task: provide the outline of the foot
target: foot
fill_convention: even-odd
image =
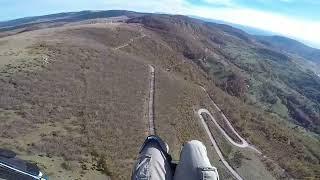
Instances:
[[[148,136],[143,144],[143,146],[141,148],[140,153],[146,145],[151,142],[156,142],[159,146],[161,149],[161,151],[167,154],[169,153],[169,148],[168,144],[164,142],[161,138],[155,135],[152,135]]]

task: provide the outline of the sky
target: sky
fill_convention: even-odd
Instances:
[[[44,0],[0,0],[0,21],[4,21],[24,17],[50,14],[54,13],[87,10],[99,10],[120,9],[131,10],[141,12],[157,12],[173,14],[192,15],[211,19],[215,19],[253,27],[265,30],[296,39],[315,47],[320,48],[320,0],[133,0]]]

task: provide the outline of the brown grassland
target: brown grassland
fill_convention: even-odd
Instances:
[[[213,100],[219,105],[239,133],[251,143],[258,147],[268,159],[257,155],[250,151],[234,148],[226,141],[213,125],[208,123],[212,132],[230,164],[246,179],[287,179],[291,176],[298,178],[308,177],[315,179],[319,176],[319,142],[300,129],[292,129],[289,123],[244,103],[234,96],[229,95],[214,84],[211,77],[195,62],[188,59],[188,55],[180,51],[181,47],[176,47],[170,37],[164,37],[162,33],[135,23],[97,23],[99,24],[80,25],[32,31],[0,39],[0,147],[8,148],[17,152],[19,156],[37,163],[52,179],[129,179],[139,148],[147,134],[147,112],[149,73],[148,64],[154,65],[156,70],[155,99],[155,124],[157,134],[167,141],[174,159],[178,161],[181,145],[188,140],[197,139],[203,141],[207,147],[209,157],[218,169],[222,179],[234,179],[220,161],[201,125],[195,112],[203,106],[213,112],[218,112],[198,84],[205,86]],[[139,37],[142,32],[147,36],[130,42],[130,38]],[[219,115],[214,113],[219,122],[228,131]],[[114,48],[128,42],[128,46],[115,50]],[[287,170],[282,173],[281,168]]]

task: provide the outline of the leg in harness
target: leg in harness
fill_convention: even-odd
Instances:
[[[133,170],[132,176],[132,180],[219,180],[219,176],[216,168],[211,165],[209,160],[205,146],[200,141],[194,140],[186,143],[182,149],[180,157],[180,162],[177,164],[172,163],[172,159],[168,152],[169,152],[169,148],[167,144],[161,139],[157,136],[152,135],[147,137],[140,151],[138,160]]]

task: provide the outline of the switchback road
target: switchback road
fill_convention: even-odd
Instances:
[[[243,138],[237,133],[233,127],[230,122],[215,103],[211,97],[209,95],[206,90],[206,89],[201,86],[200,86],[202,89],[207,95],[208,96],[215,107],[221,114],[224,120],[233,133],[240,139],[241,143],[238,143],[233,140],[224,130],[218,123],[212,115],[207,109],[202,109],[204,108],[199,109],[197,113],[206,132],[214,148],[222,162],[225,166],[235,178],[239,180],[243,180],[243,179],[229,164],[225,159],[222,154],[222,153],[215,140],[207,124],[204,119],[203,114],[207,114],[210,118],[210,119],[215,125],[223,135],[231,144],[240,148],[249,148],[260,154],[261,154],[261,152],[251,145]]]

